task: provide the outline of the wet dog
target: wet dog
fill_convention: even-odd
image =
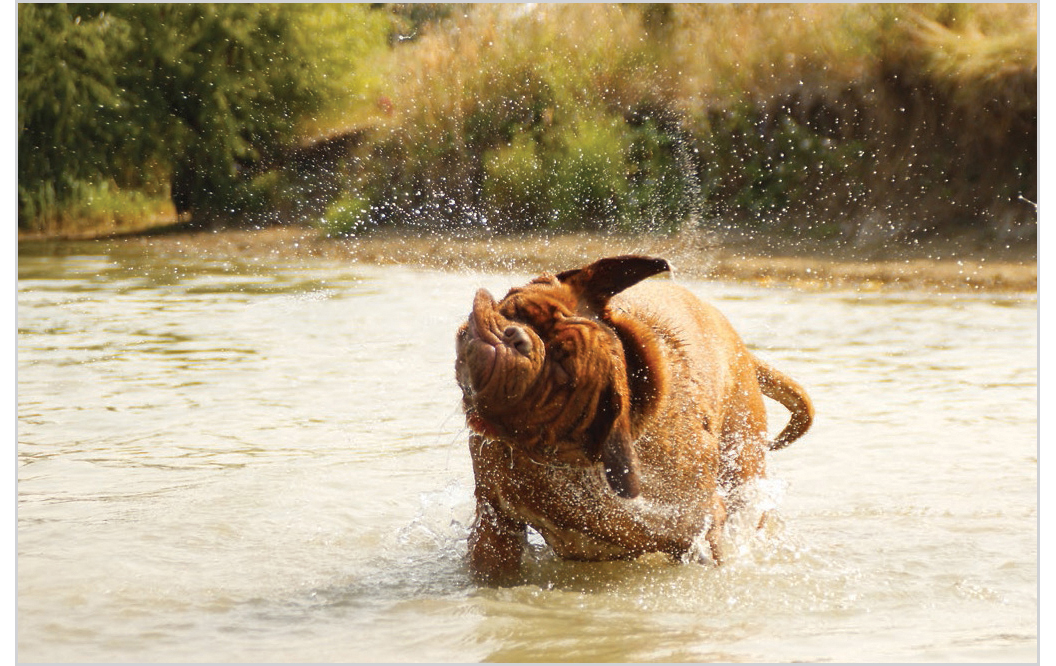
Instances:
[[[526,543],[526,525],[538,531],[559,557],[582,560],[612,560],[660,551],[681,559],[703,532],[717,561],[717,541],[728,512],[736,509],[737,489],[765,474],[765,452],[786,446],[805,433],[813,420],[813,407],[805,391],[796,382],[754,357],[722,314],[670,280],[645,280],[671,269],[665,260],[638,256],[604,258],[585,267],[535,279],[523,287],[513,288],[499,303],[483,288],[474,298],[471,314],[457,333],[456,379],[462,389],[475,479],[476,517],[469,540],[469,565],[475,577],[486,582],[502,582],[516,575]],[[767,440],[764,393],[791,411],[789,423],[773,441]]]

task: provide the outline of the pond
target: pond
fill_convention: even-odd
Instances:
[[[327,260],[267,261],[144,254],[101,242],[21,246],[18,269],[18,656],[20,661],[1036,661],[1038,592],[1037,298],[1035,294],[867,293],[789,289],[674,278],[724,311],[754,352],[806,386],[818,409],[814,428],[788,449],[770,455],[767,487],[776,518],[766,533],[731,533],[730,558],[721,566],[648,557],[627,563],[561,562],[534,538],[520,586],[486,589],[470,582],[464,558],[473,509],[471,469],[454,370],[454,335],[480,286],[498,295],[532,276],[392,267]],[[773,433],[787,415],[770,402]]]

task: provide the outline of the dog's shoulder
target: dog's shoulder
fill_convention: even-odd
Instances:
[[[633,318],[649,326],[658,332],[669,331],[675,333],[688,331],[697,328],[724,327],[728,326],[726,319],[717,308],[698,297],[693,291],[671,280],[655,279],[642,282],[614,297],[611,303],[614,312]]]
[[[643,356],[645,365],[658,368],[657,373],[668,374],[672,363],[683,364],[688,372],[705,377],[735,357],[747,357],[743,342],[727,318],[714,306],[698,297],[692,290],[670,280],[648,280],[625,291],[612,300],[612,318],[620,330],[626,348]],[[636,344],[627,344],[630,338],[636,339]]]

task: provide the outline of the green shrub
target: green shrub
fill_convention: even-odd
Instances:
[[[550,227],[561,230],[614,228],[628,225],[625,215],[629,212],[629,168],[627,162],[630,141],[622,120],[597,114],[579,117],[548,135],[543,144],[546,149],[544,162],[551,175],[550,201],[552,208]]]
[[[546,225],[551,208],[551,175],[547,166],[538,154],[538,145],[529,133],[520,133],[507,145],[494,148],[484,153],[484,175],[481,205],[494,227],[503,229],[518,230],[538,228]]]
[[[647,118],[636,127],[630,128],[629,159],[632,171],[629,177],[630,195],[630,214],[637,223],[637,228],[644,231],[676,231],[687,220],[699,213],[702,202],[700,185],[695,158],[696,149],[690,136],[663,127],[655,119]]]
[[[70,217],[77,202],[77,183],[115,183],[121,190],[170,191],[177,212],[189,212],[201,222],[229,216],[258,215],[269,203],[274,181],[260,177],[297,136],[302,120],[323,108],[323,100],[345,99],[352,64],[345,52],[361,53],[370,41],[356,38],[372,31],[383,44],[386,27],[368,17],[369,8],[353,5],[177,4],[60,4],[50,5],[23,4],[18,7],[19,228],[34,228],[46,218]]]
[[[347,236],[361,230],[370,223],[370,203],[364,199],[353,195],[346,195],[332,202],[327,208],[324,214],[319,220],[319,224],[326,232],[328,236]]]

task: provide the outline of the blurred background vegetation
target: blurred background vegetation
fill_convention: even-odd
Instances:
[[[1031,240],[1036,233],[1037,165],[1037,6],[1032,4],[648,4],[489,5],[430,4],[266,5],[19,4],[19,230],[52,234],[125,228],[176,221],[192,226],[309,223],[339,235],[381,227],[422,229],[671,231],[708,225],[805,237],[880,241],[973,230],[998,240]]]

